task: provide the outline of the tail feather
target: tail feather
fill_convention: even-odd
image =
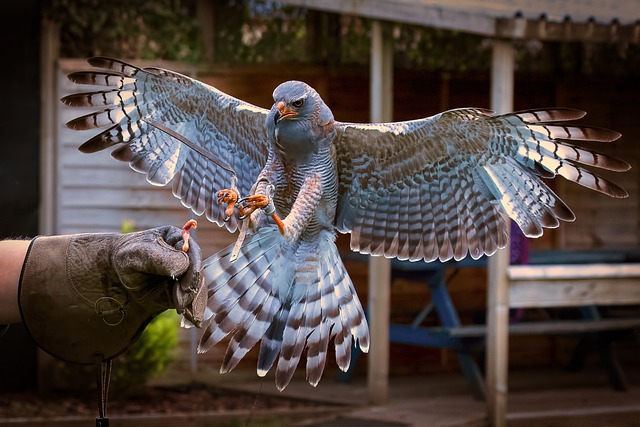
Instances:
[[[340,325],[338,331],[335,336],[334,341],[335,348],[336,354],[336,361],[340,369],[344,372],[348,371],[350,366],[351,356],[351,346],[352,348],[351,336],[344,327],[344,325]]]
[[[322,376],[326,362],[326,358],[330,336],[330,328],[329,323],[325,320],[321,320],[320,324],[316,328],[310,335],[307,340],[308,344],[307,354],[306,355],[307,359],[306,370],[307,380],[314,388],[318,384]]]
[[[338,303],[340,307],[340,311],[343,325],[346,326],[345,330],[349,336],[353,336],[357,340],[362,351],[367,352],[369,347],[369,341],[368,326],[358,298],[350,280],[344,280],[340,283],[341,293]]]
[[[269,291],[261,286],[265,281],[265,277],[269,275],[271,267],[277,258],[274,254],[276,244],[268,233],[260,233],[251,237],[243,248],[245,256],[236,262],[230,262],[232,246],[214,255],[205,261],[203,270],[206,283],[209,287],[210,296],[208,300],[208,306],[215,314],[210,320],[200,340],[198,351],[203,353],[223,339],[251,316],[252,308],[261,304],[269,297]]]
[[[292,378],[306,344],[307,334],[307,329],[305,324],[306,294],[302,299],[293,305],[287,318],[286,326],[284,330],[280,354],[276,370],[276,385],[279,390],[283,390],[289,383]],[[303,293],[310,286],[304,286]],[[303,288],[298,285],[297,288]]]
[[[305,327],[309,334],[307,338],[307,354],[306,373],[308,382],[314,386],[318,384],[324,368],[329,337],[329,332],[327,324],[323,317],[322,306],[322,294],[321,281],[314,286],[310,287],[306,298],[305,323]]]
[[[234,335],[227,348],[220,372],[225,373],[231,371],[265,334],[270,325],[271,319],[270,313],[279,310],[279,303],[276,298],[270,297],[261,305],[255,308],[252,312],[252,318],[238,329]]]
[[[325,365],[329,340],[334,337],[338,364],[341,369],[348,369],[352,342],[355,338],[364,352],[368,350],[369,341],[368,326],[361,306],[334,242],[335,236],[327,231],[321,231],[319,238],[308,242],[288,243],[275,227],[264,227],[256,234],[248,237],[243,244],[235,262],[230,261],[231,246],[205,261],[205,278],[210,290],[209,307],[215,313],[201,338],[199,351],[203,352],[227,336],[231,336],[220,371],[227,372],[234,368],[257,342],[261,341],[257,369],[258,376],[265,376],[277,361],[275,376],[277,389],[282,390],[290,383],[305,349],[307,349],[307,379],[313,386],[319,382]]]
[[[266,375],[273,365],[279,354],[282,346],[284,330],[286,325],[286,320],[290,311],[290,305],[288,301],[286,304],[281,307],[279,311],[273,319],[271,324],[262,338],[258,360],[257,371],[258,375],[262,377]]]

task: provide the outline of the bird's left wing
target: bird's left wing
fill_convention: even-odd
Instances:
[[[89,153],[113,147],[112,156],[118,160],[129,162],[133,169],[146,175],[151,184],[164,186],[173,180],[173,194],[198,215],[205,213],[208,219],[234,232],[238,226],[234,216],[226,223],[223,207],[217,203],[216,192],[230,186],[233,174],[238,177],[237,186],[240,193],[246,195],[266,162],[268,151],[265,121],[268,111],[235,98],[201,82],[174,72],[158,68],[141,68],[112,58],[94,57],[87,61],[99,70],[72,73],[68,76],[74,83],[105,87],[66,96],[62,100],[66,105],[74,107],[107,107],[70,121],[66,126],[75,130],[107,128],[80,146],[81,151]]]
[[[630,167],[627,163],[571,144],[574,140],[607,142],[617,140],[621,134],[609,130],[585,126],[571,126],[563,123],[583,117],[583,111],[560,108],[495,115],[489,110],[469,108],[447,111],[429,118],[403,122],[376,124],[337,123],[336,147],[339,178],[339,197],[336,226],[339,231],[351,234],[351,248],[359,252],[414,261],[461,259],[469,254],[475,259],[507,245],[508,228],[504,213],[516,222],[527,237],[539,237],[544,228],[558,227],[559,220],[571,221],[576,217],[541,179],[557,175],[613,197],[627,197],[623,189],[586,169],[582,165],[623,172]]]

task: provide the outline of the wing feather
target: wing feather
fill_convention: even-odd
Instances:
[[[560,220],[571,221],[575,218],[570,209],[539,179],[561,176],[578,184],[613,197],[627,197],[627,191],[584,166],[621,172],[631,167],[623,161],[573,143],[584,141],[608,143],[618,139],[621,134],[607,129],[565,123],[583,117],[585,112],[563,108],[523,111],[501,115],[483,109],[467,108],[447,111],[429,118],[402,122],[375,124],[337,123],[338,134],[336,144],[340,182],[336,225],[339,231],[351,234],[351,248],[360,252],[412,260],[463,259],[468,253],[475,259],[507,245],[508,225],[505,215],[516,222],[528,237],[540,237],[543,229],[557,227]],[[405,237],[408,229],[421,231],[419,236]]]
[[[95,57],[87,60],[96,70],[71,73],[68,78],[75,83],[106,87],[102,89],[95,88],[64,97],[62,101],[70,107],[92,107],[98,110],[69,121],[67,127],[77,130],[107,128],[85,142],[79,150],[88,153],[114,148],[111,155],[118,160],[128,162],[133,169],[146,175],[149,182],[163,187],[173,180],[173,194],[197,215],[205,214],[208,219],[235,232],[237,221],[224,222],[223,208],[215,199],[217,191],[230,186],[233,173],[220,165],[228,165],[238,176],[237,186],[242,195],[247,195],[266,161],[268,153],[265,119],[268,111],[237,99],[203,83],[178,73],[158,68],[140,68],[112,58]],[[194,147],[189,146],[175,137],[172,132],[186,138]],[[216,164],[201,153],[208,153],[221,163]],[[153,123],[158,123],[167,129],[160,128]]]

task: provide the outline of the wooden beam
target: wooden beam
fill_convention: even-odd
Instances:
[[[56,146],[55,138],[58,118],[57,112],[60,103],[57,91],[57,62],[60,56],[60,46],[59,25],[45,18],[42,24],[40,48],[41,74],[40,84],[41,92],[40,125],[41,129],[40,136],[40,199],[38,233],[43,234],[55,234],[56,230],[56,216],[58,200],[56,200],[56,194],[58,179],[57,175]],[[37,383],[38,391],[43,393],[51,390],[53,386],[50,373],[55,362],[54,358],[41,349],[37,349]]]
[[[504,249],[499,250],[488,261],[487,331],[486,360],[487,401],[489,419],[492,426],[506,426],[507,395],[508,387],[508,328],[509,294],[507,279],[507,272],[509,264],[509,245]],[[491,90],[491,108],[499,113],[504,113],[512,110],[513,104],[514,58],[514,49],[510,41],[494,40],[492,59]]]
[[[487,15],[461,7],[456,8],[437,4],[428,4],[418,1],[360,0],[325,0],[321,1],[305,0],[286,0],[282,3],[313,9],[348,15],[352,15],[384,21],[405,23],[485,35],[495,35],[495,19]]]
[[[521,39],[624,43],[640,43],[640,25],[637,19],[637,5],[635,1],[603,0],[596,2],[587,2],[580,0],[558,2],[557,0],[525,1],[502,0],[489,2],[478,0],[439,0],[282,0],[282,3],[312,9],[379,20],[437,28],[499,38]]]
[[[55,139],[58,117],[57,113],[60,102],[57,93],[57,61],[60,56],[60,48],[59,25],[49,20],[44,20],[42,25],[41,46],[40,52],[41,56],[41,107],[40,112],[41,120],[40,125],[41,129],[40,152],[40,183],[39,234],[53,234],[58,231],[55,229],[56,219],[56,189],[57,181],[56,168],[57,170]]]
[[[640,303],[640,264],[589,264],[587,265],[553,265],[531,266],[512,266],[509,270],[509,306],[514,308],[580,306],[595,304],[600,305],[624,305]]]
[[[368,307],[371,338],[368,360],[368,387],[370,403],[379,405],[388,402],[389,343],[390,293],[390,281],[391,273],[390,260],[380,257],[370,257],[368,278],[369,294]],[[392,41],[380,22],[374,20],[372,28],[370,99],[370,117],[372,122],[384,122],[392,120],[393,89],[393,50]]]
[[[198,0],[196,4],[198,18],[201,31],[201,38],[203,45],[204,52],[203,53],[203,61],[208,65],[213,64],[215,56],[214,45],[215,47],[215,2],[207,0]]]
[[[640,264],[634,263],[625,263],[621,264],[613,263],[592,263],[590,264],[562,264],[540,265],[521,265],[509,267],[508,276],[510,281],[537,280],[539,281],[561,279],[567,280],[574,279],[600,279],[623,278],[637,278],[640,288]]]
[[[543,41],[575,41],[593,43],[627,43],[636,44],[640,43],[640,23],[636,22],[631,24],[622,25],[618,23],[597,23],[592,20],[585,22],[572,22],[568,20],[561,22],[549,21],[543,18],[532,20],[526,20],[522,18],[496,19],[496,35],[503,38],[520,39],[531,39]]]

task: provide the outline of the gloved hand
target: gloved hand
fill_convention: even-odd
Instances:
[[[165,309],[174,308],[193,324],[199,326],[204,319],[208,292],[201,273],[202,264],[200,248],[192,238],[187,253],[182,250],[183,240],[182,229],[172,226],[164,226],[148,230],[124,234],[98,233],[38,237],[33,240],[24,263],[19,290],[19,305],[25,326],[38,345],[51,354],[66,361],[92,365],[98,357],[106,361],[120,354],[136,341],[148,323]]]

